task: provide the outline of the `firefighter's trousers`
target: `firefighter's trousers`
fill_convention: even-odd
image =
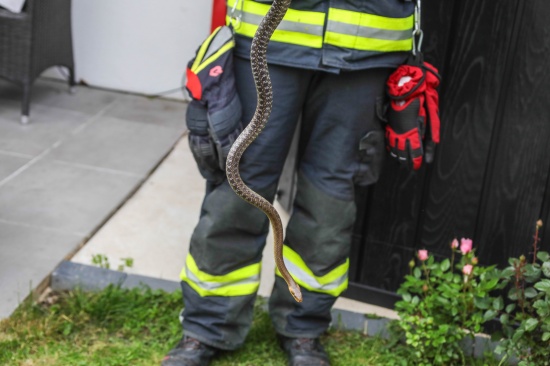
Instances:
[[[358,179],[367,184],[376,181],[384,153],[382,127],[375,110],[376,103],[384,94],[384,83],[389,73],[388,69],[374,69],[333,74],[271,65],[270,71],[274,92],[274,103],[272,115],[264,130],[244,154],[240,165],[241,177],[250,187],[273,202],[278,182],[296,127],[301,119],[300,142],[298,152],[298,181],[297,193],[285,238],[285,262],[302,287],[303,303],[297,303],[290,295],[286,283],[278,275],[269,302],[269,310],[276,332],[291,337],[319,337],[327,328],[331,320],[330,311],[339,294],[346,288],[352,228],[355,220],[354,185]],[[183,325],[184,333],[217,348],[231,350],[239,347],[243,343],[251,324],[253,307],[259,283],[261,257],[270,223],[263,213],[237,196],[226,181],[216,187],[208,183],[199,221],[192,236],[189,253],[182,274],[182,287],[184,300]],[[235,68],[238,92],[243,106],[243,121],[250,121],[256,106],[256,91],[250,69],[249,61],[237,58]],[[367,158],[359,155],[359,140],[369,132],[373,132],[373,145],[366,150]]]

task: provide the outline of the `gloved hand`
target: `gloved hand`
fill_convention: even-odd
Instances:
[[[424,160],[428,163],[432,161],[435,144],[439,143],[439,133],[440,125],[438,103],[438,94],[436,88],[439,84],[439,76],[435,67],[418,59],[411,59],[408,63],[400,66],[388,79],[386,84],[388,94],[391,100],[387,111],[386,144],[391,156],[397,159],[399,163],[415,170],[419,170]]]

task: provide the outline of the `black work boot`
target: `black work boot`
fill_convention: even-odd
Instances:
[[[289,357],[289,366],[329,366],[330,364],[328,356],[317,338],[291,338],[279,335],[278,336],[280,344]]]
[[[217,350],[191,337],[184,336],[180,342],[166,355],[161,364],[161,366],[208,366],[212,357],[216,354]]]

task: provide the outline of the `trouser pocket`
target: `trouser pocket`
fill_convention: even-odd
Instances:
[[[224,177],[224,173],[219,166],[215,143],[211,138],[208,129],[207,108],[196,101],[191,101],[187,108],[186,121],[189,132],[188,138],[190,149],[195,160],[200,173],[206,179],[215,183],[220,183]]]
[[[194,100],[189,103],[186,116],[186,122],[189,132],[189,145],[201,175],[206,179],[217,184],[221,183],[225,177],[225,166],[227,157],[231,147],[239,135],[242,130],[241,118],[242,114],[242,109],[239,98],[236,95],[226,106],[213,112],[208,110],[208,108],[199,102]]]
[[[384,133],[381,129],[369,132],[361,138],[359,145],[359,155],[358,168],[354,178],[355,183],[361,186],[365,186],[373,184],[378,181],[382,168],[385,154],[384,139]]]

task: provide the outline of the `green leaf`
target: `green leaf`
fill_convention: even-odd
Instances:
[[[505,309],[506,313],[511,313],[516,307],[516,305],[514,304],[511,304],[507,305]]]
[[[504,302],[502,298],[502,297],[498,296],[500,297],[495,298],[493,302],[493,309],[495,310],[499,310],[499,311],[503,309],[504,307]]]
[[[523,337],[524,333],[524,331],[522,330],[518,330],[513,334],[512,339],[512,340],[515,344],[516,343]]]
[[[497,314],[498,313],[494,310],[490,309],[484,313],[483,319],[484,321],[488,321],[494,319]]]
[[[516,288],[511,288],[508,293],[508,298],[513,301],[518,300],[520,293],[520,291]]]
[[[547,277],[550,277],[550,263],[549,261],[545,261],[542,266],[542,270],[543,274]]]
[[[541,269],[536,265],[537,266],[530,264],[524,267],[525,270],[524,275],[527,279],[528,277],[529,282],[533,282],[539,278],[541,273]]]
[[[441,262],[441,270],[445,272],[446,271],[450,268],[450,260],[448,259],[446,259]]]
[[[538,293],[533,287],[529,287],[524,290],[524,294],[526,298],[532,298],[536,297]]]
[[[414,277],[419,279],[420,277],[421,279],[422,273],[421,271],[420,268],[416,267],[415,269],[414,267],[413,273]]]
[[[411,302],[411,298],[412,298],[410,294],[407,292],[402,294],[402,297],[405,302]]]
[[[485,298],[477,297],[475,298],[474,299],[474,305],[478,308],[484,310],[489,309],[491,302],[490,298],[483,297]]]
[[[550,340],[550,332],[544,332],[542,336],[542,341],[546,341],[545,342],[549,340]]]
[[[507,314],[503,314],[500,316],[500,320],[501,324],[508,324],[509,322],[509,315]]]
[[[495,278],[485,283],[484,284],[482,287],[487,290],[491,290],[495,288],[497,285],[499,281],[499,279],[497,278]]]
[[[550,295],[550,280],[546,279],[543,279],[534,285],[535,288],[541,291],[545,292]]]
[[[537,257],[540,261],[545,262],[550,261],[550,255],[549,253],[544,251],[541,251],[537,253]]]
[[[503,270],[502,269],[501,275],[504,277],[510,277],[515,275],[515,269],[512,267],[508,267]]]
[[[534,318],[530,318],[525,321],[525,331],[530,332],[534,330],[537,326],[539,322],[538,320]]]

